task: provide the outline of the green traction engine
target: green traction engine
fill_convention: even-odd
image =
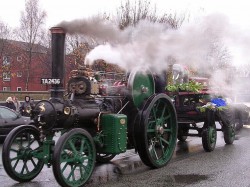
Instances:
[[[159,168],[165,166],[171,159],[175,148],[177,136],[177,126],[176,111],[170,98],[165,94],[155,92],[155,83],[153,75],[148,70],[135,70],[131,72],[126,80],[126,84],[118,87],[112,87],[112,94],[104,96],[100,94],[98,89],[100,85],[92,78],[90,69],[84,68],[75,71],[66,85],[66,96],[63,84],[64,65],[64,51],[65,33],[62,28],[55,27],[51,29],[52,37],[52,77],[58,79],[57,84],[51,85],[51,98],[48,100],[43,100],[39,101],[31,112],[31,117],[34,121],[31,125],[20,126],[12,130],[7,137],[3,145],[2,155],[4,168],[9,176],[13,179],[19,182],[25,182],[30,181],[36,177],[41,171],[44,165],[51,166],[56,180],[62,186],[84,186],[91,176],[93,172],[96,162],[106,163],[110,161],[118,154],[126,152],[129,149],[134,149],[139,155],[144,164],[152,168]]]

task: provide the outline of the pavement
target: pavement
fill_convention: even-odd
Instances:
[[[115,180],[119,178],[120,176],[124,175],[143,171],[151,169],[148,166],[144,165],[139,156],[135,151],[134,149],[130,149],[132,150],[128,150],[124,153],[118,155],[114,158],[108,163],[104,164],[97,164],[91,177],[86,186],[98,185],[99,184],[106,182],[110,180]],[[191,139],[186,142],[182,142],[178,141],[172,158],[169,162],[173,162],[183,158],[184,157],[189,156],[198,152],[203,151],[201,148],[202,145],[200,137],[192,137],[192,139]],[[190,149],[190,145],[189,145],[192,141],[192,149]]]
[[[132,150],[128,150],[124,153],[119,154],[108,163],[102,164],[96,164],[96,166],[92,175],[86,186],[91,186],[94,184],[100,184],[107,181],[116,179],[121,175],[139,171],[143,169],[149,168],[145,165],[144,165],[139,156],[135,151],[134,149],[130,149]]]

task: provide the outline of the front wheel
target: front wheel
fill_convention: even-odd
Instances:
[[[6,172],[11,178],[19,182],[26,182],[31,180],[35,178],[39,174],[42,169],[44,165],[43,160],[34,157],[35,154],[42,145],[39,136],[39,131],[35,127],[28,125],[24,125],[15,128],[9,133],[4,142],[3,147],[2,153],[3,165]]]
[[[203,130],[202,135],[202,141],[203,147],[205,151],[210,152],[214,150],[216,143],[217,137],[217,133],[215,124],[208,126],[207,128]]]
[[[71,130],[60,137],[55,147],[53,155],[53,172],[56,179],[59,184],[64,187],[78,186],[82,186],[88,181],[92,174],[95,165],[96,157],[96,151],[93,139],[87,131],[83,129],[76,128]]]

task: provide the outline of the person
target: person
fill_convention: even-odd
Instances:
[[[6,100],[6,107],[7,107],[13,110],[16,110],[16,108],[13,101],[12,97],[8,97]]]
[[[29,96],[25,96],[25,100],[24,101],[21,105],[19,111],[22,116],[28,116],[29,118],[30,114],[31,107],[30,98]]]
[[[19,111],[20,106],[20,102],[17,97],[13,96],[12,98],[15,106],[16,107],[16,111]]]

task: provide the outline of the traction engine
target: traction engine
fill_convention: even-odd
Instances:
[[[48,100],[43,100],[39,101],[31,112],[34,123],[27,125],[17,127],[11,131],[4,142],[2,155],[4,168],[9,176],[13,179],[20,182],[26,182],[35,178],[40,173],[45,163],[48,167],[52,166],[54,175],[58,183],[62,186],[82,186],[88,181],[92,174],[96,162],[100,162],[104,163],[110,161],[118,154],[126,152],[129,149],[135,149],[139,155],[144,164],[152,168],[159,168],[165,166],[171,159],[175,148],[177,136],[177,125],[176,112],[173,104],[171,100],[165,93],[155,93],[155,79],[151,72],[147,70],[137,70],[131,71],[127,79],[125,80],[126,84],[109,87],[109,93],[104,96],[99,93],[99,89],[100,84],[92,78],[91,70],[85,67],[74,72],[67,84],[67,92],[66,96],[63,84],[64,65],[64,47],[65,33],[62,28],[55,27],[51,29],[52,37],[52,77],[61,80],[59,84],[51,85],[51,98]],[[57,133],[61,134],[58,138]]]

